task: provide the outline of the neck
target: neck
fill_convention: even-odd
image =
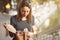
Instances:
[[[22,17],[22,21],[24,21],[28,19],[26,17]]]

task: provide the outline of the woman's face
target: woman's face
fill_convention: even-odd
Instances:
[[[29,9],[26,5],[25,7],[21,8],[21,13],[23,17],[27,17],[27,16],[30,12],[30,7]]]

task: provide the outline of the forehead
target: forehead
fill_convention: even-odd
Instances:
[[[21,10],[28,11],[30,11],[30,8],[26,6],[24,7],[22,7]]]

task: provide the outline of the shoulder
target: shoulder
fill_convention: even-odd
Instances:
[[[15,20],[16,19],[16,15],[12,16],[11,16],[10,20]]]
[[[32,16],[32,19],[31,24],[34,25],[34,16]]]
[[[16,22],[16,14],[15,16],[11,16],[10,20],[10,24],[14,25]]]
[[[32,19],[34,19],[34,16],[32,14]]]
[[[34,16],[32,14],[32,21],[34,21]]]
[[[12,16],[11,17],[10,19],[16,19],[16,15]]]
[[[10,17],[12,18],[16,18],[16,15],[12,16]]]

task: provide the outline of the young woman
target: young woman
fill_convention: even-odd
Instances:
[[[34,34],[33,27],[32,27],[34,24],[34,19],[33,21],[34,18],[31,13],[31,5],[27,2],[23,2],[19,4],[17,10],[18,10],[18,14],[14,16],[12,16],[10,20],[10,24],[17,30],[16,34],[15,34],[11,32],[9,32],[10,36],[13,37],[13,40],[17,40],[18,39],[20,34],[18,33],[20,32],[24,32],[28,31],[28,36],[32,36],[30,35]],[[31,31],[32,34],[30,34]],[[6,24],[5,26],[7,26]]]

